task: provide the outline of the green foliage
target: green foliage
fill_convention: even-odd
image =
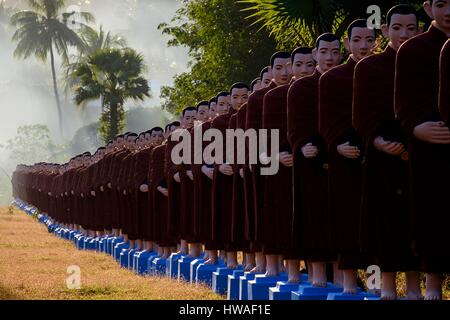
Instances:
[[[242,12],[243,7],[234,0],[183,0],[184,6],[178,10],[170,24],[164,23],[159,26],[162,33],[171,36],[168,46],[184,46],[189,49],[190,71],[177,75],[174,80],[174,85],[170,87],[163,87],[161,91],[161,97],[164,101],[163,106],[168,112],[177,113],[185,107],[195,105],[198,101],[208,99],[214,96],[220,91],[227,90],[234,82],[241,81],[249,83],[258,76],[262,68],[268,64],[270,57],[277,49],[276,43],[265,30],[258,32],[258,27],[250,25],[245,19],[246,13]]]
[[[105,32],[101,25],[98,31],[89,27],[80,28],[79,35],[83,43],[83,47],[79,49],[78,54],[70,56],[70,62],[64,64],[64,75],[63,79],[65,86],[65,92],[67,96],[79,84],[79,80],[75,75],[75,71],[82,63],[86,63],[89,56],[96,52],[104,49],[119,48],[126,47],[127,43],[125,39],[118,35],[114,35],[110,32]],[[85,105],[81,105],[81,107],[85,107]]]
[[[351,0],[270,0],[240,0],[239,2],[246,5],[245,11],[250,19],[257,23],[262,23],[264,28],[266,29],[274,36],[281,47],[285,47],[305,45],[309,46],[313,45],[315,39],[320,35],[326,32],[334,32],[337,36],[342,37],[345,33],[348,26],[353,20],[360,18],[369,18],[367,11],[369,6],[376,5],[380,7],[382,13],[386,14],[389,9],[394,5],[400,3],[414,4],[418,9],[424,0],[414,0],[392,1],[383,0],[379,1],[367,0],[361,0],[357,1]]]
[[[90,55],[85,63],[80,63],[74,71],[74,76],[78,78],[80,82],[75,91],[75,102],[78,105],[91,100],[102,99],[104,108],[100,121],[99,131],[103,142],[107,142],[120,132],[122,131],[125,125],[124,116],[124,104],[128,99],[141,100],[150,96],[148,81],[143,77],[146,67],[142,55],[130,48],[124,48],[122,49],[105,49],[99,50]]]

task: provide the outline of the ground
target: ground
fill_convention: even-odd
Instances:
[[[102,299],[109,300],[128,300],[133,299],[144,300],[216,300],[224,298],[215,294],[208,288],[159,277],[140,277],[130,271],[120,268],[114,259],[108,255],[91,252],[77,250],[71,242],[56,237],[48,233],[46,227],[39,223],[35,219],[16,209],[5,207],[0,207],[0,300],[8,299],[19,300],[25,299],[38,300],[44,299],[57,300],[75,299],[80,300]],[[81,289],[68,289],[66,283],[68,277],[67,268],[73,265],[79,266],[81,271]]]

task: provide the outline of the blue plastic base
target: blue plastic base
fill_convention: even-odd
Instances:
[[[154,274],[155,272],[155,266],[153,265],[153,261],[156,259],[160,258],[160,255],[159,257],[157,253],[156,255],[151,255],[147,260],[147,269],[146,273],[150,274]]]
[[[129,253],[133,250],[128,247],[128,248],[123,249],[120,254],[120,257],[119,262],[121,267],[124,268],[128,268],[129,257]]]
[[[372,300],[380,300],[380,297],[376,295],[371,294],[364,292],[360,292],[360,293],[352,295],[353,294],[335,293],[329,293],[327,297],[327,300],[351,301]]]
[[[244,271],[242,270],[235,270],[232,275],[228,275],[227,292],[227,299],[230,300],[238,300],[239,298],[239,278],[244,275]]]
[[[289,283],[285,281],[278,282],[275,287],[269,288],[269,300],[279,301],[282,300],[282,301],[291,300],[292,297],[291,294],[292,291],[298,291],[300,286],[300,284],[306,285],[310,284],[306,281],[308,281],[308,275],[306,274],[301,274],[301,282],[299,283]]]
[[[129,247],[129,243],[126,243],[123,242],[116,244],[114,248],[114,257],[119,264],[120,262],[120,255],[123,249],[128,249]]]
[[[191,281],[191,271],[190,273],[191,262],[195,260],[195,259],[189,256],[183,256],[185,257],[181,257],[178,261],[178,280],[183,280],[189,282]]]
[[[198,258],[196,259],[194,259],[190,264],[190,280],[191,284],[192,284],[196,283],[197,277],[197,269],[199,265],[204,263],[205,261],[204,259]]]
[[[299,290],[291,293],[292,300],[327,300],[328,294],[333,293],[341,293],[343,289],[341,287],[337,287],[330,283],[329,283],[327,287],[321,288],[323,287],[314,287],[311,285],[300,285]]]
[[[153,259],[152,263],[154,272],[155,275],[159,275],[161,276],[166,275],[167,261],[167,259],[163,259],[159,257],[158,257],[154,259]]]
[[[248,281],[253,280],[255,279],[256,273],[245,272],[243,276],[239,277],[239,300],[248,300]]]
[[[169,258],[168,261],[168,269],[167,274],[169,277],[177,279],[178,277],[178,260],[185,255],[178,254],[176,253],[172,253]]]
[[[148,265],[148,261],[150,257],[156,257],[158,253],[151,251],[144,251],[146,252],[142,252],[138,253],[135,264],[135,268],[136,272],[140,275],[147,274],[149,271]]]
[[[207,265],[203,263],[202,263],[197,266],[196,275],[196,283],[206,285],[210,287],[212,286],[212,274],[218,270],[218,268],[222,268],[226,266],[222,263],[218,262],[218,263],[213,265],[209,264]]]
[[[236,270],[242,270],[244,266],[240,265],[235,269],[228,269],[227,267],[219,268],[216,271],[212,273],[212,289],[215,293],[223,295],[227,293],[228,281],[228,276],[232,274]]]
[[[248,281],[248,300],[269,300],[269,288],[276,286],[277,282],[282,281],[287,281],[287,274],[281,274],[278,276],[272,277],[268,277],[264,275],[256,275],[254,280]]]

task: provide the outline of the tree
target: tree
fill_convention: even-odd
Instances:
[[[13,138],[8,140],[6,146],[2,147],[8,151],[9,151],[9,161],[16,164],[18,163],[27,164],[33,164],[37,162],[64,162],[68,158],[66,146],[54,144],[50,137],[50,132],[47,126],[43,125],[25,125],[27,126],[22,126],[17,129],[17,135]]]
[[[265,30],[258,32],[258,27],[249,25],[245,19],[246,14],[240,10],[245,8],[234,0],[183,0],[184,6],[178,10],[170,24],[164,23],[158,27],[163,33],[171,36],[168,46],[184,46],[189,48],[190,71],[177,75],[174,79],[174,85],[170,87],[163,87],[161,91],[161,97],[164,101],[163,106],[168,112],[177,113],[186,106],[195,105],[198,101],[208,99],[216,95],[220,91],[227,90],[234,82],[241,81],[249,83],[258,76],[262,68],[267,65],[271,55],[276,51],[277,47],[275,42]]]
[[[28,0],[28,4],[35,11],[26,10],[15,13],[11,18],[11,24],[17,28],[13,36],[13,40],[18,42],[14,55],[20,58],[26,59],[33,55],[39,60],[46,62],[49,54],[52,73],[53,86],[58,115],[60,134],[63,135],[62,113],[55,68],[55,56],[54,49],[62,58],[64,63],[69,62],[68,51],[69,47],[83,48],[83,41],[71,27],[68,21],[78,15],[82,21],[70,21],[71,24],[75,24],[81,26],[86,26],[83,22],[87,23],[94,21],[94,17],[90,13],[84,12],[72,12],[66,13],[61,11],[65,6],[65,0]]]
[[[384,1],[365,0],[354,1],[348,0],[241,0],[239,2],[247,6],[243,11],[250,12],[246,18],[254,20],[254,23],[263,24],[263,28],[267,30],[274,36],[281,47],[287,47],[303,45],[311,46],[319,35],[326,32],[334,32],[339,38],[344,35],[349,24],[355,19],[369,17],[367,11],[368,7],[374,4],[380,7],[382,13],[386,13],[395,3],[408,3],[419,7],[424,0]]]
[[[80,83],[75,92],[75,102],[78,105],[90,100],[103,99],[105,107],[101,117],[99,130],[102,138],[105,143],[110,140],[120,132],[124,127],[124,103],[129,99],[138,100],[142,100],[146,97],[150,97],[148,81],[142,76],[146,69],[142,55],[130,48],[125,48],[121,49],[105,49],[97,51],[88,57],[88,61],[79,65],[75,71],[75,76],[80,79]]]
[[[119,48],[126,47],[127,43],[125,39],[118,35],[114,35],[109,32],[105,32],[102,26],[100,26],[98,31],[89,27],[82,27],[79,34],[83,44],[83,48],[79,49],[78,54],[70,56],[70,62],[65,64],[64,78],[66,95],[79,84],[79,80],[75,75],[75,71],[80,64],[86,63],[89,56],[96,52],[104,49]],[[103,100],[101,106],[103,113]],[[85,107],[84,103],[81,107]]]

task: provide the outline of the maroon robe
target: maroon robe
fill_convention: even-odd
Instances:
[[[260,167],[259,162],[255,165],[249,165],[252,169],[251,176],[252,174],[254,205],[255,227],[254,236],[255,240],[253,244],[255,251],[259,252],[262,251],[262,244],[259,242],[262,240],[263,222],[263,215],[264,199],[265,185],[264,187],[265,177],[260,175]],[[272,82],[268,87],[255,92],[250,95],[248,100],[247,107],[246,124],[245,129],[247,130],[251,129],[256,130],[262,129],[263,100],[266,93],[277,86]]]
[[[180,179],[181,200],[180,223],[180,238],[190,243],[199,242],[195,235],[195,231],[196,213],[194,205],[194,182],[186,175],[187,171],[192,169],[191,164],[183,164],[178,166]],[[188,130],[191,138],[191,162],[195,161],[194,160],[194,137],[193,128]]]
[[[194,178],[194,209],[197,213],[197,219],[194,224],[196,229],[195,233],[197,238],[204,244],[206,250],[218,250],[219,248],[212,240],[212,223],[211,204],[212,180],[207,177],[202,171],[202,166],[207,164],[203,163],[201,164],[194,164],[192,167]],[[203,133],[211,128],[212,119],[202,124],[201,127]],[[202,140],[202,154],[208,143]]]
[[[110,177],[110,181],[112,189],[112,211],[111,224],[112,228],[117,229],[121,229],[120,220],[120,215],[123,208],[123,200],[122,196],[123,194],[122,190],[118,190],[119,185],[120,183],[119,179],[119,175],[123,159],[129,154],[129,150],[125,149],[117,151],[114,156],[110,169],[108,176]]]
[[[444,46],[441,52],[440,65],[440,89],[439,98],[440,96],[439,105],[439,109],[442,116],[447,125],[450,125],[450,40],[448,40]]]
[[[396,51],[388,45],[384,52],[364,59],[356,65],[354,76],[353,111],[353,126],[363,141],[365,150],[363,167],[363,185],[361,210],[360,243],[361,249],[368,257],[372,263],[380,266],[383,272],[411,271],[419,268],[414,258],[411,245],[409,222],[411,218],[409,203],[409,189],[408,166],[407,158],[401,156],[395,157],[377,150],[372,143],[379,136],[383,137],[386,141],[406,143],[403,134],[394,114],[394,87]]]
[[[245,210],[245,204],[243,180],[239,173],[239,171],[242,165],[237,164],[237,142],[235,138],[234,163],[232,165],[233,171],[232,194],[231,231],[231,240],[234,245],[240,248],[245,252],[250,252],[250,243],[246,241],[245,232],[245,219],[246,215]],[[230,119],[228,129],[235,130],[237,129],[237,125],[238,111],[231,116]]]
[[[159,246],[166,247],[176,246],[177,240],[174,235],[169,233],[169,219],[168,198],[156,189],[160,186],[167,188],[165,167],[166,169],[166,151],[167,145],[166,143],[154,148],[151,155],[150,172],[149,178],[150,182],[149,194],[153,197],[151,214],[152,236],[152,240],[156,242]]]
[[[212,233],[213,241],[219,245],[219,250],[233,251],[237,251],[241,249],[237,244],[232,243],[231,233],[232,227],[232,207],[233,185],[233,176],[229,176],[224,174],[219,171],[220,164],[215,164],[214,169],[214,174],[212,184]],[[230,108],[229,112],[215,118],[212,122],[211,128],[218,130],[223,134],[223,156],[226,157],[226,140],[225,135],[228,128],[231,116],[236,112],[234,109]],[[227,159],[223,159],[224,164]]]
[[[167,187],[169,196],[168,197],[168,213],[167,232],[171,238],[177,239],[177,243],[180,239],[180,222],[181,200],[181,185],[173,179],[176,172],[179,172],[179,167],[172,162],[171,155],[173,149],[178,142],[176,141],[172,141],[170,136],[165,149],[165,171]]]
[[[310,142],[321,150],[321,141],[318,134],[318,92],[320,73],[316,70],[313,75],[295,81],[289,90],[287,112],[288,119],[287,132],[294,159],[293,177],[294,197],[294,209],[292,223],[292,245],[298,259],[307,259],[312,262],[317,261],[335,261],[335,255],[331,247],[328,202],[327,195],[328,181],[327,172],[324,168],[323,156],[319,154],[315,159],[306,159],[303,155],[301,148]]]
[[[293,207],[292,206],[293,199],[292,192],[292,168],[285,167],[283,164],[279,163],[279,169],[276,175],[265,176],[265,196],[263,225],[264,225],[262,241],[265,254],[281,254],[287,259],[293,258],[291,232]],[[268,136],[271,136],[270,130],[279,130],[279,152],[290,151],[290,147],[287,138],[287,96],[290,85],[283,85],[269,91],[264,97],[263,112],[263,128],[268,130]],[[268,149],[270,150],[271,139],[269,138],[269,144]]]
[[[149,176],[151,155],[154,147],[153,146],[142,149],[138,152],[135,157],[134,169],[132,173],[134,173],[133,180],[134,197],[136,205],[135,208],[136,224],[137,235],[139,239],[143,239],[147,241],[151,241],[152,231],[150,217],[151,204],[149,194],[140,191],[140,187],[143,183],[149,185],[148,174]]]
[[[244,239],[250,246],[250,251],[256,251],[252,244],[255,239],[255,217],[254,200],[253,185],[252,174],[249,168],[248,163],[248,143],[246,140],[246,161],[244,165],[239,165],[239,169],[243,169],[243,180],[239,183],[243,183],[243,194],[245,210],[244,225]],[[248,103],[245,103],[237,113],[236,128],[239,129],[246,130],[246,122]],[[233,190],[233,197],[235,193]]]
[[[361,143],[352,126],[353,75],[356,62],[351,56],[345,64],[335,67],[321,76],[319,83],[319,133],[324,140],[329,166],[328,174],[329,180],[329,190],[328,194],[332,242],[338,255],[339,269],[352,269],[365,268],[366,264],[362,257],[359,246],[359,231],[362,178],[362,157],[355,159],[349,159],[340,155],[337,150],[338,145],[348,142],[353,146],[357,146],[363,152]]]
[[[415,249],[420,258],[423,271],[433,273],[450,273],[450,253],[447,233],[450,222],[449,208],[450,174],[450,145],[435,145],[420,141],[413,136],[413,131],[416,126],[428,121],[443,121],[438,106],[439,84],[439,60],[441,49],[449,37],[432,25],[427,32],[415,37],[402,45],[397,54],[395,90],[395,109],[399,120],[409,139],[411,194],[413,213],[412,230]]]

